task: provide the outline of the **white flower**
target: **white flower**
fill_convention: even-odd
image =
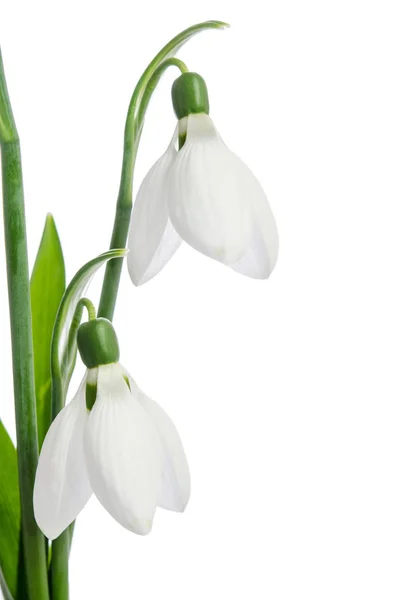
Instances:
[[[183,240],[202,253],[227,265],[246,276],[261,279],[268,278],[276,263],[278,252],[278,236],[275,221],[265,195],[257,179],[244,163],[227,148],[207,113],[191,114],[180,121],[170,145],[165,153],[155,164],[145,178],[137,195],[130,226],[128,263],[131,280],[137,285],[147,282],[162,269],[175,252]],[[181,149],[177,152],[176,145],[178,131],[180,136],[186,134],[186,139]]]
[[[88,370],[74,399],[61,411],[52,424],[44,441],[37,470],[34,491],[34,509],[36,521],[43,532],[50,540],[58,537],[82,510],[93,492],[109,513],[124,527],[138,534],[144,535],[150,533],[156,508],[160,506],[169,510],[181,512],[185,509],[190,496],[190,478],[188,466],[180,438],[173,423],[160,406],[143,393],[124,369],[117,362]],[[94,389],[96,385],[96,399],[91,411],[86,408],[86,389]]]

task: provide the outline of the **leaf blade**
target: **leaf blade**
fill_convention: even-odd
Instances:
[[[0,551],[0,570],[3,590],[9,593],[13,598],[17,599],[20,555],[20,527],[21,515],[18,476],[17,453],[15,448],[1,420],[0,421],[0,454],[1,458],[0,465],[0,532],[1,536]]]
[[[65,268],[61,244],[54,220],[51,214],[48,214],[33,270],[30,283],[31,293],[32,321],[34,356],[35,384],[39,447],[40,449],[51,420],[51,384],[50,357],[52,333],[59,305],[65,290]]]

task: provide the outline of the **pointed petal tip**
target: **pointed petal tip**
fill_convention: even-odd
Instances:
[[[162,508],[169,511],[177,513],[182,514],[185,512],[189,502],[190,498],[190,489],[188,497],[182,499],[181,498],[179,504],[175,503],[171,506],[161,506],[161,509]]]
[[[153,520],[146,519],[144,520],[136,521],[132,526],[131,524],[130,530],[134,533],[143,537],[148,535],[151,533],[153,525]]]
[[[39,528],[46,538],[50,541],[52,541],[58,538],[67,528],[61,530],[49,527],[47,527],[43,524],[40,524],[40,520],[35,515],[35,519],[37,524]]]
[[[131,252],[127,258],[127,263],[128,271],[131,281],[137,288],[140,284],[139,280],[136,276],[133,259],[132,256]]]

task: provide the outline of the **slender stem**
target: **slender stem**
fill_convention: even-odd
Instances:
[[[29,600],[49,600],[46,560],[45,539],[35,521],[33,509],[33,488],[38,459],[38,448],[33,357],[30,292],[21,157],[19,139],[13,118],[0,54],[0,138],[1,152],[5,240],[12,349],[15,409],[17,437],[19,482],[21,500],[23,548]]]
[[[161,75],[168,66],[177,66],[183,73],[187,69],[183,62],[173,58],[174,54],[193,36],[206,29],[223,29],[229,25],[219,21],[207,21],[190,27],[179,34],[163,47],[148,66],[138,82],[131,99],[127,115],[124,136],[124,148],[121,178],[110,248],[122,248],[126,246],[132,207],[132,189],[134,170],[144,116],[151,96],[159,80]],[[107,263],[98,312],[99,316],[112,320],[114,313],[121,273],[123,259],[116,259]]]
[[[50,578],[51,600],[69,600],[68,568],[69,552],[70,544],[69,527],[52,543],[52,548],[50,572]]]
[[[69,550],[70,542],[68,527],[59,537],[52,542],[51,553],[51,559],[49,575],[50,582],[51,600],[68,600],[69,596],[68,569]],[[52,421],[61,409],[64,403],[66,397],[67,389],[61,377],[57,378],[52,377]],[[53,402],[56,397],[57,403]]]
[[[68,386],[74,370],[75,364],[75,359],[70,358],[76,355],[77,345],[77,332],[80,325],[83,313],[85,307],[87,311],[89,320],[92,320],[96,318],[96,311],[92,302],[87,298],[81,298],[77,304],[70,326],[65,354],[62,361],[61,370],[64,375],[65,381],[65,386],[64,395],[66,396]],[[55,411],[59,411],[59,407],[55,407]]]
[[[95,320],[96,318],[96,310],[94,304],[88,298],[84,297],[80,299],[78,305],[78,309],[80,306],[82,310],[83,306],[87,311],[89,320]]]
[[[139,145],[141,129],[145,112],[149,103],[150,98],[162,75],[169,66],[177,66],[184,73],[187,69],[186,65],[178,59],[170,58],[162,63],[151,75],[138,83],[129,107],[126,121],[124,141],[124,149],[121,180],[116,209],[115,221],[110,245],[110,249],[126,246],[132,208],[132,190],[135,162]],[[107,264],[98,313],[100,317],[105,317],[112,321],[117,297],[123,259],[112,260]]]
[[[171,66],[178,67],[182,74],[188,72],[188,68],[184,62],[179,59],[172,57],[161,63],[157,69],[156,69],[146,85],[145,91],[141,100],[137,117],[137,127],[140,132],[142,129],[145,115],[152,95],[165,71]]]

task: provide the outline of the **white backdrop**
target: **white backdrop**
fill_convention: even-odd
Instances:
[[[121,528],[93,498],[78,520],[71,561],[71,599],[104,598],[187,600],[237,598],[276,600],[395,599],[397,595],[397,375],[397,176],[396,4],[391,1],[335,0],[331,2],[280,0],[234,2],[223,0],[148,2],[70,0],[66,3],[0,0],[0,41],[23,150],[30,259],[32,265],[47,210],[53,212],[62,240],[69,279],[84,262],[108,248],[120,170],[124,119],[130,96],[140,73],[162,45],[177,32],[200,20],[221,19],[232,23],[230,31],[201,33],[179,55],[206,79],[209,88],[212,116],[226,143],[248,163],[264,185],[280,228],[280,257],[275,272],[267,282],[249,280],[184,246],[159,276],[142,288],[134,289],[124,269],[116,320],[124,362],[142,388],[171,414],[183,438],[192,473],[192,499],[184,516],[158,510],[152,535],[142,539]],[[137,184],[168,143],[175,123],[169,96],[175,72],[166,75],[149,111],[137,169]],[[11,369],[3,246],[1,242],[1,338],[2,342],[0,415],[14,435]],[[99,276],[88,294],[96,301],[101,280]]]

